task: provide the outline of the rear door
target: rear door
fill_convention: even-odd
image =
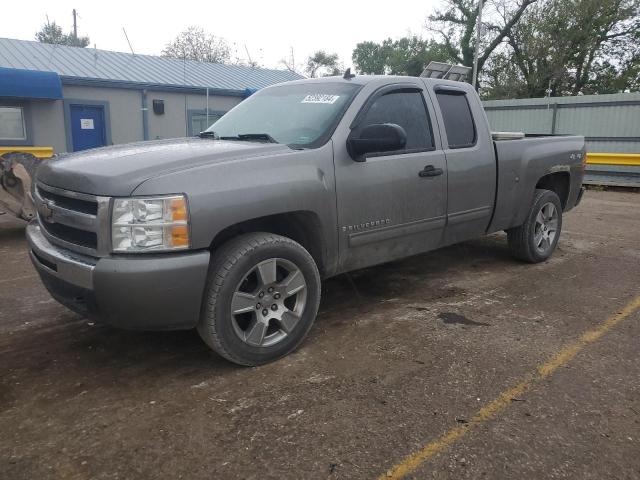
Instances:
[[[410,83],[383,87],[370,95],[351,125],[351,134],[357,135],[358,131],[368,124],[392,123],[400,125],[407,133],[407,145],[402,151],[368,154],[365,162],[356,162],[347,153],[343,145],[334,146],[335,152],[339,226],[340,260],[343,271],[375,264],[425,251],[439,245],[445,221],[446,195],[446,169],[444,153],[436,142],[432,126],[435,121],[429,99],[425,97],[423,85]],[[440,172],[435,175],[420,175],[425,169]]]
[[[462,241],[484,234],[492,217],[496,188],[496,161],[486,119],[476,94],[462,87],[447,85],[434,88],[444,151],[446,158],[448,174],[447,181],[448,200],[447,211],[447,224],[444,241],[448,244]]]
[[[70,107],[70,114],[72,134],[73,151],[79,151],[104,146],[106,145],[105,117],[104,106],[71,104]]]

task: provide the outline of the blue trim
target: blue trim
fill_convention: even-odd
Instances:
[[[73,152],[72,124],[71,121],[71,105],[79,105],[102,106],[104,110],[104,117],[105,137],[106,145],[113,145],[111,134],[111,128],[109,102],[105,101],[97,101],[81,99],[63,99],[66,146],[67,152]]]
[[[86,86],[97,87],[135,89],[145,89],[149,91],[178,92],[185,93],[206,94],[207,87],[197,87],[180,85],[147,83],[141,82],[135,82],[119,80],[97,79],[61,76],[60,78],[63,85]],[[245,98],[247,89],[237,90],[231,89],[209,88],[210,95],[240,97]]]
[[[62,98],[62,88],[60,78],[57,73],[7,68],[0,67],[0,97],[24,98],[57,100]]]

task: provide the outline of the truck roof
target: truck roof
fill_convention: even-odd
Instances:
[[[348,79],[341,76],[334,76],[315,78],[310,78],[291,81],[275,85],[292,84],[323,83],[349,83],[361,85],[374,84],[382,85],[410,81],[418,82],[425,81],[427,85],[443,85],[456,86],[460,88],[467,89],[471,88],[470,84],[463,82],[433,78],[393,75],[357,75]]]

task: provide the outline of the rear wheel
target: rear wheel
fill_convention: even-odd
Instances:
[[[528,262],[535,263],[547,260],[553,253],[557,245],[561,231],[562,223],[562,208],[560,200],[556,193],[550,190],[536,189],[531,209],[523,225],[507,231],[509,246],[515,257]]]
[[[320,298],[320,279],[317,267],[311,255],[299,244],[288,238],[268,233],[251,233],[239,237],[225,244],[214,256],[210,270],[202,313],[198,328],[200,335],[209,346],[223,357],[238,364],[250,366],[263,364],[279,358],[291,352],[301,343],[315,320]]]

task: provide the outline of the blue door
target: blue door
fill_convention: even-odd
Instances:
[[[104,146],[106,145],[105,118],[103,106],[73,104],[70,107],[70,112],[72,132],[73,151],[77,151]]]

